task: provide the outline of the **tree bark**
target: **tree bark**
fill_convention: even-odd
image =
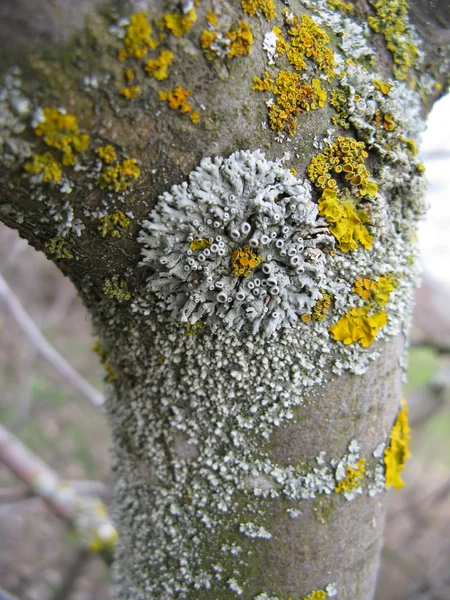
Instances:
[[[275,18],[270,13],[271,2],[123,2],[22,0],[2,3],[0,73],[0,217],[52,260],[73,280],[89,311],[100,339],[98,351],[108,373],[106,408],[112,429],[116,480],[114,513],[119,535],[116,561],[118,599],[322,598],[336,596],[342,600],[366,600],[373,597],[381,543],[389,472],[384,456],[400,406],[405,340],[416,277],[414,231],[424,209],[422,168],[415,155],[415,141],[428,111],[448,86],[450,20],[447,3],[411,2],[410,17],[402,0],[358,1],[347,8],[338,2],[275,2]],[[165,78],[161,48],[173,52]],[[136,28],[127,19],[141,10],[147,15]],[[253,77],[265,77],[267,91],[256,91]],[[283,51],[280,35],[295,52]],[[357,170],[345,180],[347,163]],[[284,75],[291,83],[282,91]]]

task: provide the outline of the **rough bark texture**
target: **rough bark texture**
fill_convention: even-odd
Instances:
[[[0,18],[0,74],[7,76],[0,88],[0,199],[2,220],[43,251],[73,280],[92,316],[101,344],[98,350],[108,372],[108,412],[114,439],[113,456],[117,480],[114,511],[119,534],[116,564],[118,599],[295,598],[336,596],[343,600],[368,600],[373,596],[383,527],[387,474],[383,456],[399,407],[405,331],[415,277],[413,236],[416,222],[423,211],[421,168],[414,155],[414,138],[426,113],[448,84],[450,22],[447,2],[411,2],[411,21],[396,21],[397,35],[423,48],[409,65],[410,48],[388,49],[387,26],[368,28],[367,18],[380,18],[382,6],[407,7],[403,1],[356,2],[352,13],[335,3],[292,1],[288,9],[298,16],[315,14],[323,33],[310,29],[314,44],[325,31],[332,38],[321,45],[334,51],[339,78],[329,74],[306,52],[303,80],[315,95],[313,79],[329,93],[324,106],[303,104],[286,126],[298,123],[296,132],[269,126],[267,100],[280,97],[252,90],[253,76],[296,72],[286,58],[263,50],[264,37],[276,24],[288,42],[293,17],[281,15],[286,3],[275,2],[277,17],[269,23],[259,8],[255,16],[243,13],[241,2],[202,2],[192,23],[179,24],[193,15],[189,2],[55,2],[2,2]],[[207,300],[193,301],[204,280],[191,275],[183,296],[191,308],[180,308],[164,260],[180,242],[177,231],[199,231],[186,241],[186,252],[174,262],[187,261],[212,245],[194,220],[207,219],[201,186],[211,175],[220,202],[235,204],[235,211],[255,232],[265,209],[276,212],[285,198],[299,198],[301,221],[286,220],[306,242],[295,239],[309,278],[283,258],[274,261],[280,279],[265,286],[267,314],[257,327],[240,307],[237,293],[262,270],[232,278],[233,252],[242,248],[224,226],[227,257],[218,269],[229,270],[224,283],[237,315],[228,318],[218,291],[205,290],[211,312],[197,316]],[[367,194],[356,178],[352,188],[337,176],[339,199],[356,203],[360,230],[368,217],[365,245],[347,249],[324,207],[317,211],[323,189],[303,184],[312,159],[331,146],[338,136],[359,140],[365,152],[358,155],[376,189]],[[167,80],[146,77],[142,59],[117,60],[124,45],[117,32],[128,28],[120,20],[143,10],[175,57]],[[90,134],[89,148],[79,149],[71,141],[76,164],[60,164],[64,148],[39,134],[39,124],[50,119],[36,108],[61,107],[77,118],[77,131]],[[328,328],[348,317],[351,308],[366,309],[379,316],[386,310],[388,322],[358,344],[358,333],[332,335]],[[136,158],[141,173],[122,182],[104,179],[109,162],[98,159],[96,149],[113,144],[118,168],[125,158]],[[179,85],[192,91],[191,119],[158,98],[157,90],[169,91]],[[392,277],[387,300],[353,289],[359,276],[380,284],[380,276]],[[208,156],[226,157],[216,174],[204,166],[190,180],[188,191],[180,186],[163,200],[157,197],[181,182]],[[247,22],[255,39],[249,56],[245,40],[239,43],[239,56],[227,58],[236,31],[244,32],[239,21]],[[211,47],[212,60],[206,59],[198,38],[205,31],[221,33],[226,45]],[[290,293],[294,287],[304,300],[289,312],[288,302],[277,304],[276,295]],[[183,31],[177,37],[157,22],[170,11]],[[321,319],[309,318],[326,296],[330,296]],[[263,206],[240,184],[244,180],[267,203]],[[119,89],[139,87],[136,99],[126,99]],[[329,102],[334,89],[343,94],[333,109]],[[218,14],[218,25],[204,19],[208,10]],[[163,287],[157,280],[158,269],[168,279]],[[260,244],[258,252],[269,263],[268,252]],[[200,109],[200,122],[196,124],[192,109]],[[145,49],[153,60],[159,51]]]

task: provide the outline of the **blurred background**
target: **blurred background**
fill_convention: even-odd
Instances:
[[[384,546],[376,600],[450,600],[450,119],[450,95],[435,105],[422,145],[422,158],[427,170],[430,211],[420,230],[424,282],[417,294],[405,395],[409,402],[413,429],[412,458],[407,465],[404,489],[390,493]],[[66,384],[50,365],[39,356],[0,298],[0,422],[65,479],[109,503],[112,480],[108,453],[109,435],[104,417],[83,397]],[[31,495],[25,486],[0,463],[0,586],[21,600],[106,600],[112,599],[109,569],[100,557],[80,558],[75,539],[63,521],[53,514],[41,499]],[[72,285],[43,254],[36,252],[14,232],[0,224],[0,273],[48,340],[88,382],[101,391],[105,371],[91,350],[94,340],[86,313]]]

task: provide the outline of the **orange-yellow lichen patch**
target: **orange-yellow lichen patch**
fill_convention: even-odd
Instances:
[[[205,238],[196,238],[189,244],[189,248],[193,251],[203,250],[210,247],[213,243],[211,241]]]
[[[349,3],[344,2],[341,0],[327,0],[328,6],[333,9],[338,10],[344,13],[352,12],[354,8],[354,6],[351,2]]]
[[[138,86],[133,86],[129,87],[125,87],[120,89],[119,92],[122,96],[129,100],[136,98],[139,94],[141,90],[142,89]]]
[[[212,26],[216,26],[218,23],[218,19],[217,14],[216,14],[212,11],[208,11],[206,15],[206,19]]]
[[[400,489],[405,485],[401,477],[401,473],[404,469],[405,462],[411,455],[409,449],[409,445],[411,437],[411,432],[408,421],[408,408],[405,400],[402,400],[402,408],[398,415],[395,423],[391,432],[389,447],[385,449],[384,456],[384,461],[386,469],[386,488],[392,486],[396,489]]]
[[[271,128],[280,133],[284,131],[292,135],[296,132],[297,128],[296,117],[303,111],[314,110],[323,106],[326,98],[326,92],[321,88],[319,80],[314,79],[311,85],[303,82],[298,74],[289,71],[281,70],[278,75],[274,87],[273,82],[268,74],[265,74],[265,79],[254,78],[254,85],[253,89],[260,91],[272,90],[275,96],[275,103],[269,106],[268,111],[269,121]]]
[[[116,151],[114,147],[111,145],[106,145],[97,149],[97,153],[99,157],[104,163],[109,164],[115,161],[116,161],[117,157]]]
[[[269,21],[273,20],[276,16],[276,10],[274,0],[242,0],[241,5],[244,12],[250,16],[255,16],[257,12],[261,12],[265,17]]]
[[[198,110],[196,109],[192,111],[189,116],[190,119],[193,124],[197,124],[200,120],[200,114]]]
[[[99,182],[100,188],[117,192],[126,190],[130,186],[133,181],[138,179],[141,174],[141,170],[137,166],[137,159],[125,159],[121,162],[107,167],[102,171]]]
[[[226,57],[230,59],[238,56],[244,56],[250,54],[251,48],[254,42],[253,36],[248,24],[242,21],[239,21],[239,28],[235,30],[231,30],[226,36],[230,41],[229,50]]]
[[[392,117],[389,113],[383,114],[378,108],[375,113],[374,124],[378,127],[383,127],[387,131],[392,131],[396,128],[396,124]]]
[[[323,189],[338,189],[338,184],[336,179],[332,177],[332,174],[341,178],[345,186],[351,186],[354,194],[374,196],[378,189],[376,183],[370,179],[370,173],[365,165],[365,160],[368,156],[363,142],[357,142],[355,139],[347,137],[338,137],[332,144],[328,144],[324,151],[312,159],[308,172],[310,178],[317,187]]]
[[[269,72],[265,71],[263,79],[255,76],[253,79],[254,84],[252,87],[253,90],[258,91],[272,91],[274,87],[275,83],[271,76]]]
[[[160,81],[168,78],[168,70],[172,63],[174,58],[174,53],[167,49],[162,49],[157,58],[147,60],[144,68],[147,73],[151,76]]]
[[[384,82],[378,79],[374,79],[373,81],[372,79],[372,84],[374,85],[377,90],[381,91],[382,94],[387,95],[388,95],[389,92],[392,86],[393,85]]]
[[[130,219],[121,211],[118,210],[113,213],[105,216],[100,219],[101,225],[98,226],[98,229],[102,237],[106,237],[107,235],[111,235],[112,237],[121,238],[121,230],[126,229],[130,224]]]
[[[195,8],[191,8],[187,13],[179,12],[175,13],[171,13],[164,15],[163,19],[164,25],[175,37],[181,37],[190,31],[193,25],[197,21],[197,16]]]
[[[185,332],[186,332],[186,336],[191,337],[197,334],[200,329],[204,328],[204,324],[202,321],[198,321],[194,324],[188,323],[184,324]]]
[[[204,52],[204,54],[207,60],[213,60],[217,55],[213,48],[213,45],[219,35],[215,32],[210,30],[204,30],[200,37],[200,42]]]
[[[330,231],[338,241],[337,247],[344,252],[348,252],[356,249],[359,243],[368,250],[371,247],[373,239],[368,232],[365,224],[368,220],[367,214],[361,210],[357,210],[350,200],[339,200],[336,189],[325,189],[319,201],[318,206],[320,216],[324,216],[330,225]]]
[[[166,91],[158,90],[158,96],[161,101],[166,101],[171,109],[176,110],[183,114],[189,113],[193,107],[188,101],[188,97],[192,94],[190,90],[184,90],[181,86],[177,86],[171,91]]]
[[[328,594],[325,591],[321,590],[317,590],[313,591],[301,600],[325,600],[328,598]],[[287,600],[291,600],[293,599],[289,599]]]
[[[135,78],[135,74],[133,70],[129,68],[125,70],[124,74],[125,78],[129,81],[133,81]]]
[[[305,69],[306,65],[305,59],[307,58],[314,62],[318,69],[325,73],[329,79],[335,76],[334,65],[334,54],[330,46],[330,38],[323,29],[318,26],[312,18],[307,15],[303,15],[301,21],[298,18],[287,11],[284,13],[290,39],[291,50],[288,53],[289,62],[294,66],[294,68],[301,71]]]
[[[386,305],[392,292],[396,286],[396,281],[392,274],[387,274],[389,275],[379,277],[377,281],[361,277],[356,279],[352,290],[364,300],[371,304],[374,304],[381,307]]]
[[[290,49],[290,45],[289,44],[284,38],[280,29],[276,26],[274,26],[272,30],[276,37],[276,53],[278,56],[282,56]]]
[[[49,183],[59,182],[62,177],[62,169],[60,164],[49,151],[47,153],[34,155],[31,161],[25,164],[24,167],[25,171],[34,175],[41,175],[40,179],[42,182]]]
[[[90,138],[88,134],[82,134],[79,129],[77,119],[75,116],[63,112],[59,109],[47,107],[43,111],[43,120],[34,128],[34,132],[43,139],[46,145],[62,151],[63,155],[62,163],[66,166],[72,166],[77,162],[74,153],[83,151],[87,149],[89,145]]]
[[[385,326],[387,322],[387,316],[385,310],[376,312],[370,315],[371,307],[366,306],[358,308],[353,308],[347,314],[342,317],[329,329],[336,341],[342,341],[346,346],[355,342],[359,344],[363,347],[367,347],[372,344],[381,327]]]
[[[231,264],[234,278],[240,276],[247,277],[257,266],[263,262],[263,257],[256,254],[256,252],[248,245],[244,245],[243,247],[234,251],[231,258]]]
[[[366,469],[365,466],[365,459],[361,457],[357,462],[355,467],[347,466],[346,469],[346,475],[344,479],[338,482],[338,484],[335,489],[335,493],[350,492],[358,488],[362,483],[364,481]]]
[[[124,40],[124,47],[120,52],[118,58],[122,61],[128,58],[135,58],[139,59],[145,57],[149,49],[153,49],[160,45],[158,41],[152,38],[152,28],[145,13],[141,12],[131,16]]]

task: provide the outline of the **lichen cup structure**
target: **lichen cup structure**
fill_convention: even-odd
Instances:
[[[311,599],[367,600],[373,598],[388,487],[401,488],[410,435],[406,405],[401,405],[401,381],[414,288],[418,281],[416,227],[426,208],[424,168],[416,154],[425,115],[448,83],[449,48],[439,41],[450,20],[443,4],[425,22],[421,17],[421,1],[389,0],[359,4],[334,0],[198,2],[95,3],[87,0],[77,13],[70,3],[58,3],[65,26],[50,18],[50,3],[41,0],[45,35],[34,25],[32,1],[22,0],[23,19],[0,24],[7,45],[0,58],[0,215],[71,277],[90,312],[98,338],[94,347],[106,371],[107,413],[113,435],[112,454],[116,480],[113,516],[119,533],[114,574],[118,600]],[[28,22],[25,36],[18,24]]]

